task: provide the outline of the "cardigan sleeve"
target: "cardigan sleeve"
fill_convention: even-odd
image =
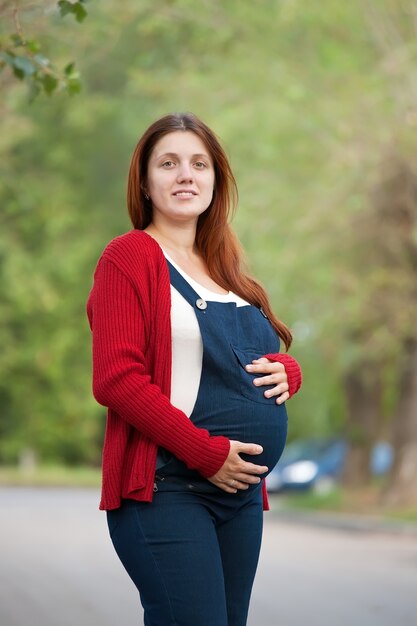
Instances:
[[[174,407],[158,385],[153,383],[146,367],[145,351],[147,341],[141,307],[137,293],[127,276],[110,260],[102,258],[97,267],[87,309],[92,334],[93,350],[93,393],[96,400],[113,411],[157,445],[168,449],[191,469],[195,469],[207,478],[214,475],[224,463],[230,450],[230,441],[224,436],[211,436],[207,430],[196,427],[182,411]]]
[[[272,354],[267,354],[262,356],[268,359],[275,362],[279,362],[283,364],[288,378],[288,382],[289,388],[288,390],[290,399],[300,388],[302,383],[302,374],[300,366],[296,359],[288,354],[284,353],[274,353]]]

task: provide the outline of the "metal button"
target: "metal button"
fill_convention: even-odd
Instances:
[[[204,310],[207,308],[207,304],[206,301],[200,298],[198,300],[197,298],[196,304],[197,308],[201,309],[199,310]]]

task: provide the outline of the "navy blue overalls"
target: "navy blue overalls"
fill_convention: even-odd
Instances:
[[[253,485],[234,494],[228,494],[205,479],[167,451],[159,449],[153,503],[124,500],[121,508],[108,512],[109,530],[117,553],[139,591],[145,612],[145,626],[245,626],[252,586],[257,566],[262,534],[262,494],[260,485]],[[268,353],[279,351],[279,340],[272,326],[261,310],[254,306],[237,307],[235,303],[204,301],[179,272],[168,261],[171,283],[195,310],[203,342],[203,364],[197,400],[190,418],[199,427],[204,428],[214,435],[222,435],[234,440],[262,445],[263,453],[246,459],[272,470],[284,449],[287,430],[287,416],[285,406],[276,404],[275,398],[264,398],[265,386],[257,387],[253,384],[254,375],[247,373],[244,367],[254,359]]]

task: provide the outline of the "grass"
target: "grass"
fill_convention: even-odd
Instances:
[[[289,495],[283,496],[283,503],[286,508],[309,510],[321,510],[342,511],[344,507],[344,496],[343,492],[340,488],[336,488],[324,494],[319,494],[314,492],[296,493]]]
[[[59,465],[46,465],[25,469],[14,466],[4,466],[0,467],[0,486],[29,486],[52,487],[99,487],[101,479],[101,469],[85,467],[67,467]]]
[[[406,508],[408,509],[393,510],[385,513],[385,519],[389,519],[389,520],[405,522],[417,525],[417,508]]]
[[[337,513],[351,515],[363,515],[372,516],[383,520],[417,524],[417,506],[401,507],[394,508],[386,506],[381,497],[381,488],[377,485],[358,489],[350,489],[338,487],[324,494],[312,492],[297,493],[279,496],[280,500],[279,507],[291,510],[298,510]]]

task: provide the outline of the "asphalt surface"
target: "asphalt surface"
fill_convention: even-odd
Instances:
[[[136,591],[116,557],[107,534],[105,514],[98,511],[98,495],[97,490],[0,488],[0,626],[136,626],[142,624],[142,615]],[[248,626],[414,626],[417,622],[417,535],[410,533],[391,532],[383,528],[362,529],[348,524],[337,525],[312,523],[306,518],[301,524],[282,515],[277,511],[265,515],[265,531],[261,558],[254,590]]]

